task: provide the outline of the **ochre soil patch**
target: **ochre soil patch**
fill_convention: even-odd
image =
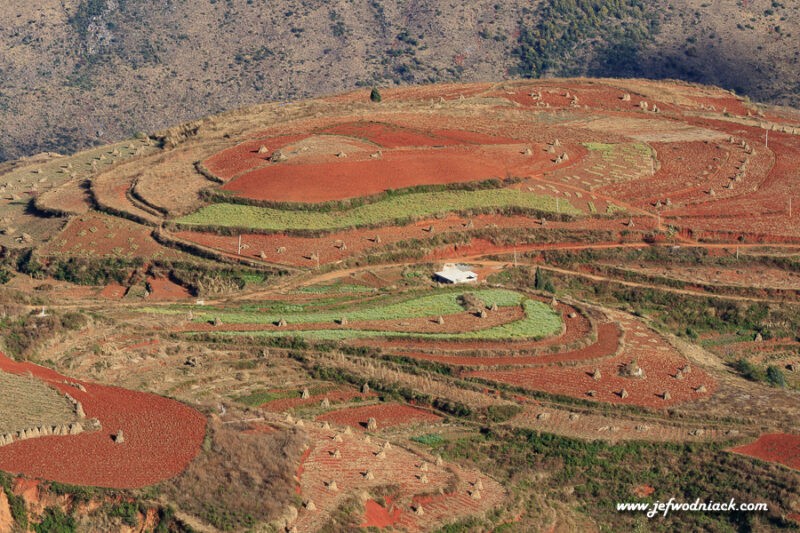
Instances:
[[[613,313],[614,320],[619,322],[625,331],[624,348],[620,354],[591,364],[571,366],[555,366],[524,368],[508,370],[470,372],[466,375],[514,385],[533,390],[603,402],[629,404],[650,407],[667,407],[674,404],[698,400],[708,397],[716,389],[716,381],[696,366],[688,373],[677,379],[677,370],[689,362],[660,336],[636,320],[619,313]],[[645,372],[646,378],[623,377],[619,375],[620,367],[635,359]],[[601,370],[602,378],[596,382],[591,376],[595,368]],[[707,392],[697,392],[696,387],[705,386]],[[620,396],[623,388],[629,393],[625,399]],[[663,392],[669,392],[670,399],[662,399]],[[588,391],[595,391],[595,396],[589,396]]]
[[[38,195],[37,205],[76,214],[83,214],[89,211],[91,206],[87,192],[77,181],[72,181]]]
[[[29,363],[17,363],[0,354],[0,369],[17,374],[29,373],[63,392],[68,393],[82,403],[87,417],[100,419],[102,430],[71,436],[50,436],[20,441],[0,448],[0,470],[76,485],[109,487],[122,489],[144,487],[178,475],[198,453],[205,434],[206,419],[198,412],[178,402],[155,395],[80,381],[86,392],[64,383],[65,377],[51,370]],[[120,429],[124,431],[125,443],[116,444],[111,437]]]
[[[371,405],[330,412],[316,418],[318,420],[343,425],[348,425],[355,428],[365,430],[369,418],[375,418],[379,429],[409,424],[430,423],[442,420],[441,416],[408,405],[388,403],[380,403]]]
[[[731,449],[731,451],[737,453],[770,462],[778,463],[796,470],[800,470],[800,435],[782,434],[763,434],[755,442]]]

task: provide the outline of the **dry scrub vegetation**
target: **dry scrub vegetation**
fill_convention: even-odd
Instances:
[[[168,483],[166,490],[180,507],[220,529],[227,530],[251,527],[258,522],[267,522],[278,518],[279,513],[291,503],[294,491],[293,472],[299,461],[304,435],[297,430],[245,433],[246,427],[240,424],[224,424],[218,420],[213,420],[209,423],[207,436],[201,453],[182,475]]]

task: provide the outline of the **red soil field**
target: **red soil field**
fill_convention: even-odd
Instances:
[[[330,134],[339,135],[367,140],[385,148],[445,146],[450,146],[461,143],[453,139],[443,136],[439,136],[426,132],[409,128],[394,124],[377,122],[347,122],[325,128],[320,132]]]
[[[399,521],[402,510],[398,507],[393,507],[391,498],[385,498],[387,507],[384,507],[374,500],[367,500],[365,503],[365,515],[360,527],[365,528],[370,527],[383,528],[393,526]]]
[[[460,366],[502,366],[521,365],[530,366],[579,361],[583,362],[602,359],[613,355],[617,349],[621,332],[615,323],[603,323],[598,326],[598,341],[586,347],[575,350],[552,354],[546,353],[539,355],[526,356],[520,355],[498,356],[464,356],[407,352],[399,352],[398,355],[419,359]],[[443,343],[438,345],[440,349],[444,347]]]
[[[535,148],[532,156],[523,156],[524,144],[517,143],[509,145],[460,146],[420,149],[401,149],[385,151],[376,159],[369,157],[340,159],[332,155],[316,157],[307,162],[302,160],[271,164],[240,175],[223,186],[222,190],[236,193],[245,198],[268,201],[313,203],[354,198],[373,195],[389,190],[422,185],[459,183],[514,176],[528,176],[539,173],[553,165],[542,151]]]
[[[369,418],[375,418],[379,429],[409,424],[430,423],[441,421],[442,417],[424,410],[401,404],[389,404],[381,403],[377,404],[335,411],[319,416],[317,420],[346,425],[360,429],[365,430]]]
[[[146,280],[150,288],[150,293],[147,299],[154,300],[179,300],[192,298],[191,293],[185,288],[173,282],[167,278],[155,278],[151,277]]]
[[[764,131],[756,128],[741,128],[735,131],[730,124],[721,124],[717,121],[710,121],[710,127],[726,127],[742,136],[741,130],[747,131],[746,139],[757,150],[754,160],[761,161],[758,165],[750,164],[746,175],[755,174],[758,185],[757,190],[714,201],[710,198],[705,202],[668,212],[669,216],[678,218],[679,225],[694,230],[714,230],[724,239],[723,231],[731,232],[730,239],[735,239],[740,235],[747,237],[753,234],[752,241],[769,240],[774,237],[800,237],[800,210],[794,209],[791,219],[788,213],[788,199],[793,197],[797,206],[796,162],[800,156],[800,150],[796,145],[796,136],[775,132],[770,133],[768,149],[764,147]]]
[[[747,115],[749,111],[741,100],[733,96],[723,97],[705,97],[689,96],[688,98],[699,105],[709,109],[713,108],[713,110],[721,113],[725,112],[736,115],[745,116]]]
[[[326,133],[365,139],[385,148],[447,146],[462,144],[486,145],[491,144],[517,144],[523,141],[505,137],[496,137],[474,132],[454,130],[435,130],[428,132],[414,129],[395,124],[375,122],[349,122],[335,125],[321,130]]]
[[[47,436],[16,442],[0,449],[0,470],[69,484],[127,489],[148,486],[178,475],[198,453],[205,434],[205,418],[198,412],[178,402],[160,396],[86,382],[80,382],[86,389],[86,393],[65,383],[66,378],[54,371],[29,363],[18,363],[0,354],[0,370],[16,374],[28,373],[82,402],[87,417],[100,419],[102,430],[71,436]],[[125,442],[117,445],[111,438],[120,429],[124,430]]]
[[[203,165],[216,177],[228,181],[238,174],[266,164],[269,157],[273,151],[286,145],[304,138],[308,135],[298,134],[296,135],[286,135],[248,141],[219,152],[203,161]],[[265,146],[268,151],[262,154],[257,153],[261,146]]]
[[[729,451],[744,455],[770,462],[775,462],[796,470],[800,470],[800,435],[780,434],[763,434],[755,442],[734,448]]]
[[[104,287],[101,291],[100,294],[102,297],[112,299],[119,299],[123,298],[125,294],[127,289],[122,285],[116,282],[112,282]]]
[[[590,364],[571,366],[530,367],[507,370],[470,372],[465,375],[511,384],[532,390],[604,402],[627,404],[658,408],[706,398],[716,390],[716,382],[702,370],[695,367],[678,379],[678,369],[687,364],[687,360],[658,335],[636,320],[616,313],[613,318],[625,329],[624,348],[620,354]],[[620,375],[620,367],[635,359],[647,376],[643,378],[624,377]],[[603,376],[597,382],[591,377],[594,369],[599,369]],[[620,394],[624,387],[629,396],[622,398]],[[704,393],[695,390],[702,385],[707,389]],[[665,391],[671,396],[668,400],[661,397]],[[587,391],[595,391],[595,396],[589,396]]]

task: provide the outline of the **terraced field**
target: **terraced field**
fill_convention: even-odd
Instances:
[[[559,314],[542,301],[532,299],[519,292],[501,289],[480,289],[465,293],[450,291],[408,299],[393,303],[378,299],[366,305],[337,306],[336,310],[296,313],[289,306],[283,314],[270,313],[268,307],[262,312],[245,312],[223,309],[210,311],[206,310],[193,314],[194,325],[186,325],[181,331],[212,331],[221,335],[249,335],[261,337],[299,336],[323,340],[340,340],[381,337],[390,338],[414,338],[434,340],[503,340],[540,339],[561,332],[562,324]],[[442,316],[442,327],[453,320],[461,324],[468,320],[476,325],[466,331],[455,333],[430,333],[433,324],[422,331],[407,330],[397,332],[398,326],[410,325],[399,321],[424,318],[425,325],[436,322]],[[507,308],[521,307],[523,317],[500,324],[486,318]],[[173,314],[184,312],[177,309],[144,308],[146,312]],[[364,322],[372,322],[368,328],[360,327]],[[482,320],[491,325],[486,327],[478,325]],[[464,302],[474,300],[480,303],[476,305]],[[293,328],[294,324],[305,327]]]
[[[650,176],[655,172],[657,161],[654,150],[648,145],[644,143],[609,143],[594,142],[583,144],[589,151],[582,165],[552,172],[551,179],[592,191],[611,184],[626,183]]]
[[[0,370],[0,404],[7,407],[0,411],[0,435],[46,425],[50,426],[67,424],[74,421],[77,417],[74,408],[64,395],[35,378],[11,374]],[[14,405],[14,409],[7,408]]]
[[[500,189],[475,191],[452,191],[403,195],[355,208],[338,212],[320,212],[287,210],[227,203],[211,204],[192,214],[180,218],[175,221],[184,225],[242,228],[277,231],[308,230],[334,230],[355,227],[385,225],[433,215],[476,210],[526,209],[551,213],[580,214],[568,201],[558,201],[550,196],[519,192],[515,190]]]
[[[635,530],[650,522],[614,511],[613,503],[630,497],[667,499],[677,494],[756,495],[771,503],[770,515],[674,515],[656,526],[668,531],[783,528],[797,509],[798,474],[757,463],[751,456],[797,468],[798,383],[800,235],[797,205],[798,114],[751,104],[724,90],[638,80],[542,80],[388,89],[378,104],[363,90],[314,101],[269,104],[183,125],[125,145],[64,157],[49,155],[1,168],[0,230],[0,347],[16,357],[1,360],[0,403],[0,435],[24,425],[70,420],[69,405],[58,392],[74,394],[103,430],[0,445],[0,469],[49,480],[111,487],[85,506],[101,510],[81,518],[97,530],[178,530],[183,520],[200,530],[353,530],[372,527],[414,531],[576,531]],[[439,284],[433,273],[456,261],[478,274],[470,285]],[[0,530],[17,483],[0,476]],[[43,497],[28,505],[32,528],[40,519]]]

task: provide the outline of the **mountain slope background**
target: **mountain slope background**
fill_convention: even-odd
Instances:
[[[798,104],[800,18],[797,3],[759,0],[685,0],[679,1],[599,0],[470,1],[456,0],[274,0],[39,0],[9,0],[0,14],[0,161],[44,151],[68,152],[257,102],[294,99],[362,87],[418,83],[498,80],[513,77],[591,76],[673,78],[718,85],[762,101],[781,104]]]

